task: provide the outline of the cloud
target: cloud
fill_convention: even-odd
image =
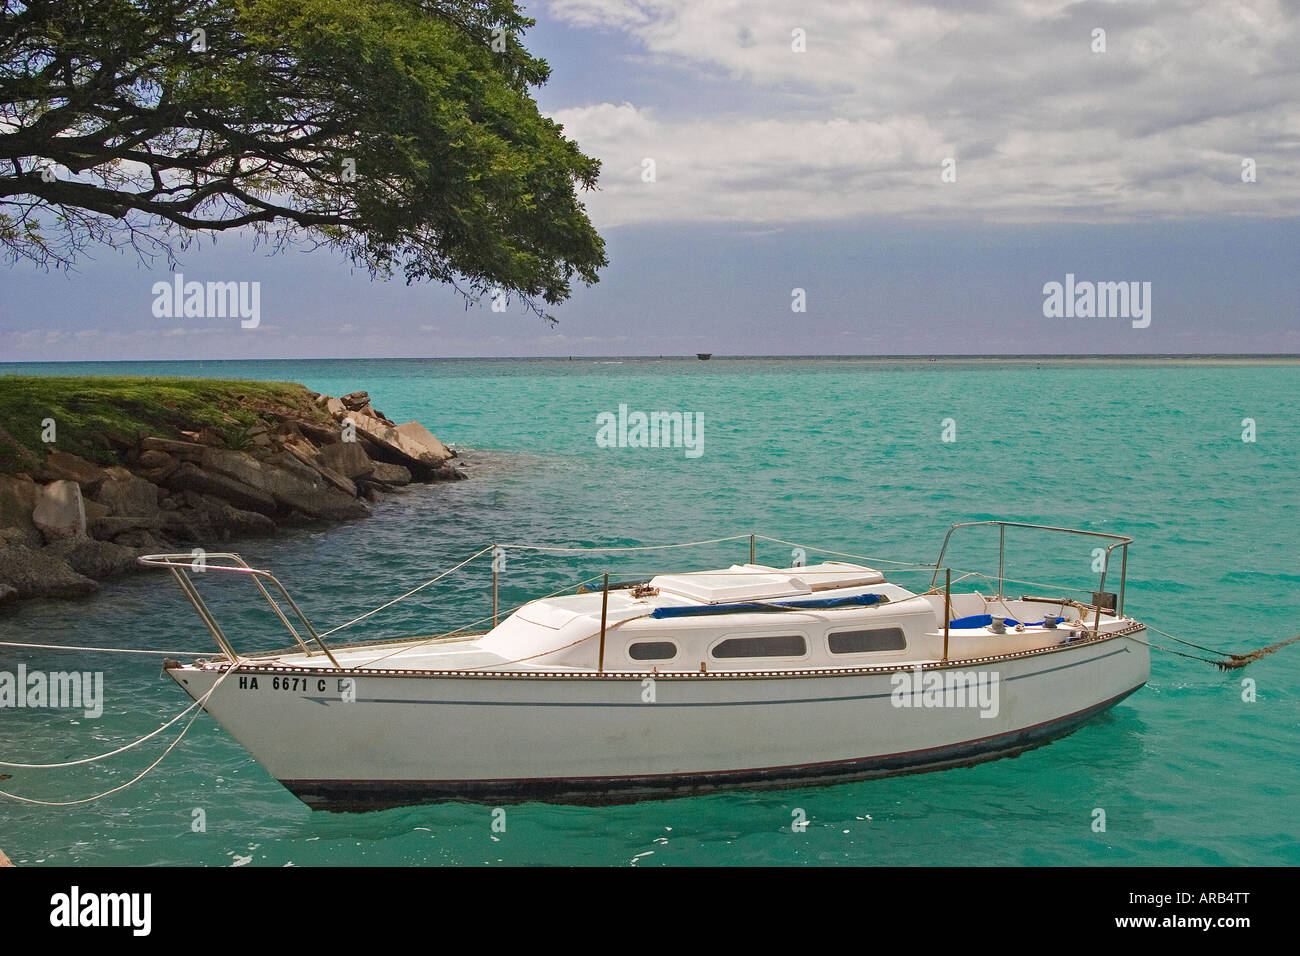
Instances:
[[[587,199],[598,226],[651,222],[716,221],[769,224],[881,215],[1014,222],[1105,222],[1222,216],[1293,216],[1300,212],[1300,113],[1294,92],[1300,85],[1298,12],[1273,0],[1125,5],[1004,0],[969,9],[954,3],[808,1],[799,5],[677,0],[557,0],[547,14],[574,27],[622,32],[670,82],[656,88],[689,88],[688,78],[703,71],[724,92],[694,100],[581,104],[552,113],[585,150],[604,161],[600,191]],[[1242,160],[1258,164],[1258,183],[1241,182]],[[794,29],[806,30],[806,53],[791,50]],[[941,181],[942,163],[956,160],[956,182]],[[655,160],[655,182],[642,181],[644,159]],[[1105,52],[1093,52],[1096,29],[1105,30]]]

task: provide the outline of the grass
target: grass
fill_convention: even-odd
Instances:
[[[120,462],[120,450],[144,435],[182,439],[181,431],[210,427],[226,435],[232,447],[237,447],[250,428],[259,422],[273,424],[284,416],[325,423],[329,415],[314,405],[305,387],[291,383],[236,380],[124,376],[34,376],[0,375],[0,473],[28,472],[43,462],[49,445],[42,440],[46,420],[52,418],[56,432],[52,446],[101,464]]]

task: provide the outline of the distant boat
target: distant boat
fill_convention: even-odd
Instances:
[[[702,352],[697,354],[697,358],[700,360],[707,360],[711,359],[713,353],[706,353]]]

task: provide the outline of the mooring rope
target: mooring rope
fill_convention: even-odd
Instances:
[[[129,749],[152,737],[190,711],[195,711],[182,730],[157,759],[132,779],[123,784],[87,798],[70,801],[45,801],[1,791],[0,796],[20,802],[43,806],[58,807],[75,806],[93,802],[128,788],[140,780],[158,766],[184,738],[203,709],[203,705],[226,679],[238,669],[241,663],[237,661],[228,667],[204,696],[167,724],[131,745],[98,757],[61,764],[37,765],[5,764],[5,766],[43,768],[69,766],[93,761]]]
[[[1300,641],[1300,635],[1257,649],[1244,653],[1238,653],[1222,651],[1190,642],[1148,625],[1143,625],[1149,630],[1181,644],[1224,656],[1225,660],[1215,660],[1200,657],[1146,642],[1136,638],[1129,637],[1137,642],[1162,651],[1212,664],[1224,671],[1242,668],[1248,664],[1276,652],[1286,646]]]

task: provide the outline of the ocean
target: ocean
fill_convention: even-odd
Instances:
[[[196,375],[294,381],[335,396],[362,388],[390,419],[419,421],[460,452],[469,481],[420,487],[385,498],[363,522],[236,543],[236,551],[279,576],[320,629],[333,627],[412,588],[492,542],[507,545],[501,599],[508,607],[606,570],[616,579],[747,561],[748,538],[683,550],[547,556],[508,549],[510,543],[619,548],[759,534],[806,546],[905,563],[932,562],[951,523],[999,518],[1131,535],[1125,611],[1154,627],[1213,648],[1242,651],[1300,634],[1300,366],[1285,361],[729,359],[725,358],[104,363],[0,366],[1,373]],[[357,815],[310,812],[205,715],[154,770],[123,791],[87,805],[47,808],[0,799],[0,846],[18,865],[821,865],[1294,865],[1300,862],[1296,799],[1300,785],[1300,644],[1229,674],[1191,659],[1155,652],[1149,685],[1069,737],[1016,757],[967,768],[822,788],[725,794],[597,808],[525,804],[508,808],[502,833],[487,805],[446,804]],[[154,729],[189,704],[152,657],[0,648],[0,667],[103,672],[104,712],[0,709],[0,761],[54,763],[113,749]],[[108,583],[88,601],[27,603],[0,609],[0,641],[212,652],[211,640],[168,576],[159,573]],[[358,639],[445,630],[491,614],[490,567],[483,561],[344,632]],[[171,732],[101,764],[54,770],[3,769],[0,790],[65,802],[125,784],[163,754]],[[1094,588],[1092,542],[1043,540],[1009,532],[1007,578]],[[599,419],[639,411],[691,414],[697,448],[597,441]],[[237,649],[281,647],[286,641],[232,582],[201,581]],[[974,530],[955,540],[946,564],[995,573],[997,548]],[[793,548],[760,539],[757,560],[786,566]],[[923,590],[930,578],[904,571],[893,581]]]

